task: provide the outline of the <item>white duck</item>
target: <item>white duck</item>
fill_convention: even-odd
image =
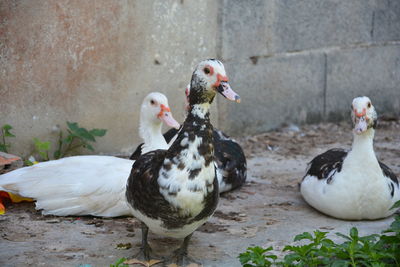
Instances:
[[[111,156],[85,155],[87,156],[74,156],[41,163],[28,167],[18,169],[0,176],[0,190],[9,192],[36,200],[36,209],[41,210],[43,214],[50,214],[59,216],[76,215],[89,215],[107,217],[114,217],[126,215],[131,215],[125,196],[126,183],[134,161]],[[140,121],[140,135],[145,143],[143,150],[144,153],[157,149],[167,149],[168,145],[162,135],[161,129],[163,120],[170,127],[179,127],[179,123],[173,118],[168,105],[168,101],[164,94],[154,92],[146,96],[141,106]]]
[[[316,209],[333,217],[350,220],[377,219],[392,215],[396,209],[390,209],[396,201],[400,200],[400,193],[399,182],[395,174],[384,164],[378,161],[375,155],[373,147],[373,140],[377,119],[377,114],[369,98],[364,96],[355,98],[352,104],[352,120],[354,124],[352,149],[348,152],[341,149],[332,149],[316,157],[310,162],[308,170],[301,183],[300,191],[306,202]]]

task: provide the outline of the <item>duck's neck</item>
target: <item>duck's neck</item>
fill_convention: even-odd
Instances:
[[[173,158],[178,154],[184,153],[185,160],[183,161],[186,163],[190,162],[193,166],[202,165],[208,166],[213,160],[214,156],[213,135],[212,136],[213,128],[210,122],[209,109],[210,111],[210,103],[202,103],[191,105],[187,117],[177,138],[170,148],[169,151],[169,158]]]
[[[371,128],[362,134],[353,134],[353,142],[351,151],[349,153],[349,157],[354,158],[361,161],[366,163],[369,162],[377,162],[373,147],[373,142],[374,134],[375,132],[373,128]]]
[[[210,103],[200,103],[202,104],[197,104],[190,106],[188,116],[189,119],[190,117],[190,120],[209,120]]]
[[[144,143],[142,150],[142,153],[146,153],[153,150],[158,149],[167,149],[168,147],[166,142],[161,132],[162,126],[161,120],[159,123],[145,123],[145,119],[141,118],[140,125],[139,134],[140,132],[140,137],[143,139]]]

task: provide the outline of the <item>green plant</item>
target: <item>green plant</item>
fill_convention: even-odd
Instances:
[[[79,126],[77,122],[67,122],[67,135],[60,130],[58,138],[56,150],[54,151],[53,156],[54,159],[58,159],[70,154],[75,150],[79,148],[85,148],[94,151],[93,146],[89,143],[96,142],[96,137],[101,137],[105,135],[107,131],[106,129],[96,129],[88,130],[84,128]],[[34,138],[35,153],[36,151],[44,162],[50,160],[49,154],[51,149],[51,143],[47,141],[48,142],[43,142],[36,138]]]
[[[34,143],[35,151],[39,154],[43,161],[48,161],[49,159],[49,151],[51,147],[51,143],[49,141],[45,142],[40,141],[38,138],[35,138],[33,139]]]
[[[258,246],[254,247],[249,247],[246,252],[242,253],[239,255],[239,259],[241,263],[244,267],[263,266],[271,266],[273,262],[272,262],[268,259],[272,259],[274,262],[277,258],[277,256],[272,254],[265,254],[265,253],[274,249],[271,247],[264,249]]]
[[[8,124],[6,124],[1,127],[2,138],[0,144],[0,151],[7,153],[8,153],[8,149],[10,146],[10,144],[7,144],[6,141],[6,137],[14,137],[16,136],[9,131],[12,129],[12,126]]]
[[[384,266],[400,266],[400,215],[395,215],[394,220],[388,229],[379,234],[374,234],[366,236],[359,236],[358,229],[354,227],[350,229],[349,235],[338,233],[335,234],[344,239],[344,243],[336,243],[327,237],[328,232],[314,231],[313,234],[307,232],[297,235],[294,239],[295,242],[301,241],[302,245],[288,245],[284,247],[283,251],[290,252],[281,260],[277,260],[277,256],[273,254],[265,254],[265,252],[272,250],[272,247],[265,249],[258,247],[249,247],[246,252],[239,255],[239,260],[243,266],[259,266],[261,267],[274,265],[285,266],[330,266],[334,267],[339,266],[369,266],[373,267]],[[391,208],[400,208],[400,201],[399,201]],[[274,262],[269,261],[273,258]]]
[[[123,263],[128,259],[125,258],[121,258],[117,260],[114,264],[110,264],[110,267],[129,267],[129,265]]]

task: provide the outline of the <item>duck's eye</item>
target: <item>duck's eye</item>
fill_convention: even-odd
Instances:
[[[204,73],[206,74],[210,74],[211,70],[210,72],[210,69],[207,67],[204,68]]]
[[[151,105],[155,105],[155,101],[153,100],[150,101]]]
[[[369,109],[371,106],[371,102],[370,103],[369,101],[367,105]]]

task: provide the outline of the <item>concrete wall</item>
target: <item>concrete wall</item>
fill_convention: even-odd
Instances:
[[[189,80],[193,67],[203,58],[216,57],[224,60],[232,88],[242,96],[242,104],[230,103],[219,97],[213,107],[213,118],[216,125],[230,134],[237,135],[260,132],[274,128],[285,122],[303,123],[347,118],[351,99],[358,95],[369,95],[379,112],[400,112],[400,0],[218,0],[197,1],[193,0],[142,0],[108,1],[104,0],[74,1],[30,1],[2,0],[0,6],[0,126],[7,122],[12,125],[17,138],[11,140],[12,152],[27,155],[30,151],[33,137],[55,141],[56,135],[51,131],[57,124],[65,129],[65,120],[76,121],[87,128],[105,128],[109,131],[95,146],[98,153],[127,154],[140,142],[137,132],[140,102],[149,91],[159,91],[167,94],[175,116],[179,121],[183,120],[183,90]]]
[[[288,0],[256,0],[250,1],[226,0],[221,2],[220,12],[223,34],[217,55],[223,58],[229,71],[232,85],[240,94],[243,100],[240,106],[234,106],[221,101],[219,106],[220,116],[228,118],[220,122],[220,128],[238,134],[262,132],[278,126],[285,122],[304,123],[325,120],[348,119],[350,105],[353,98],[360,95],[370,96],[378,111],[400,114],[400,0],[304,0],[300,1]]]
[[[202,59],[216,56],[217,14],[217,1],[167,1],[163,0],[155,1],[109,1],[105,0],[75,1],[23,1],[7,0],[0,2],[0,125],[7,123],[11,124],[17,137],[9,139],[12,144],[12,152],[27,155],[32,147],[32,138],[37,137],[43,140],[56,140],[56,134],[51,132],[54,126],[59,125],[65,129],[67,120],[74,121],[87,128],[106,128],[109,132],[95,145],[97,152],[108,153],[129,153],[140,141],[138,134],[139,110],[143,97],[152,91],[164,92],[169,98],[169,103],[177,120],[182,122],[184,118],[184,90],[190,79],[193,67]],[[212,112],[216,122],[217,112]]]

